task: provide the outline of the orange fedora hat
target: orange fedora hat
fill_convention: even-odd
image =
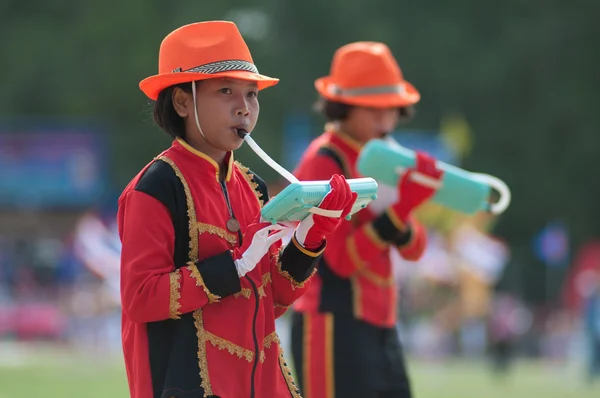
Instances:
[[[416,88],[404,79],[402,72],[390,50],[385,44],[376,42],[356,42],[340,47],[334,55],[329,76],[320,78],[315,81],[315,87],[322,97],[329,100],[357,106],[383,108],[409,106],[417,103],[420,99],[420,94]]]
[[[269,77],[260,74],[255,66],[248,48],[236,25],[232,22],[226,21],[208,21],[185,25],[175,30],[165,37],[160,46],[158,74],[142,80],[139,85],[141,90],[152,100],[156,100],[160,92],[167,87],[177,84],[214,78],[228,77],[257,82],[259,90],[278,84],[279,79]]]

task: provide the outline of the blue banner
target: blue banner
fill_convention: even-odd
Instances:
[[[534,239],[534,251],[539,259],[545,263],[548,267],[560,267],[568,265],[569,253],[569,240],[567,227],[562,222],[552,222],[545,227]]]
[[[105,143],[102,135],[86,131],[69,129],[47,131],[37,130],[10,132],[6,131],[0,132],[0,206],[55,207],[89,206],[101,201],[108,185],[107,177]]]

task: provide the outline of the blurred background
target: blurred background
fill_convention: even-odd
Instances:
[[[347,43],[364,39],[388,43],[407,77],[423,94],[414,119],[393,134],[405,146],[426,151],[453,165],[498,176],[512,188],[513,204],[496,220],[482,214],[469,218],[429,204],[419,214],[430,230],[431,244],[425,257],[418,264],[397,262],[397,274],[401,292],[401,334],[405,344],[416,397],[580,397],[600,397],[600,184],[593,182],[600,149],[600,101],[599,0],[508,0],[501,3],[470,0],[440,1],[345,0],[172,2],[160,1],[0,0],[0,349],[0,398],[128,396],[120,343],[119,270],[120,245],[115,225],[116,200],[127,182],[158,153],[170,145],[170,138],[151,123],[151,105],[138,88],[139,80],[156,73],[159,44],[166,34],[185,23],[215,19],[234,20],[245,37],[261,73],[281,78],[280,85],[260,93],[261,115],[254,137],[264,150],[291,170],[309,141],[323,131],[324,120],[310,109],[317,98],[312,81],[328,73],[333,51]],[[283,184],[275,173],[244,146],[236,157],[267,180],[274,195]],[[278,326],[283,342],[287,342],[288,326],[285,316]]]

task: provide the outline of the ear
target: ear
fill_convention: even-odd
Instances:
[[[179,87],[175,87],[172,93],[172,100],[173,106],[178,115],[183,118],[187,117],[190,113],[190,111],[193,107],[193,102],[191,93],[187,93]]]

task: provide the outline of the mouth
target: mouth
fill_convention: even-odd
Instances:
[[[245,125],[240,125],[232,127],[232,129],[237,136],[241,139],[244,139],[245,136],[250,133],[247,130]]]

